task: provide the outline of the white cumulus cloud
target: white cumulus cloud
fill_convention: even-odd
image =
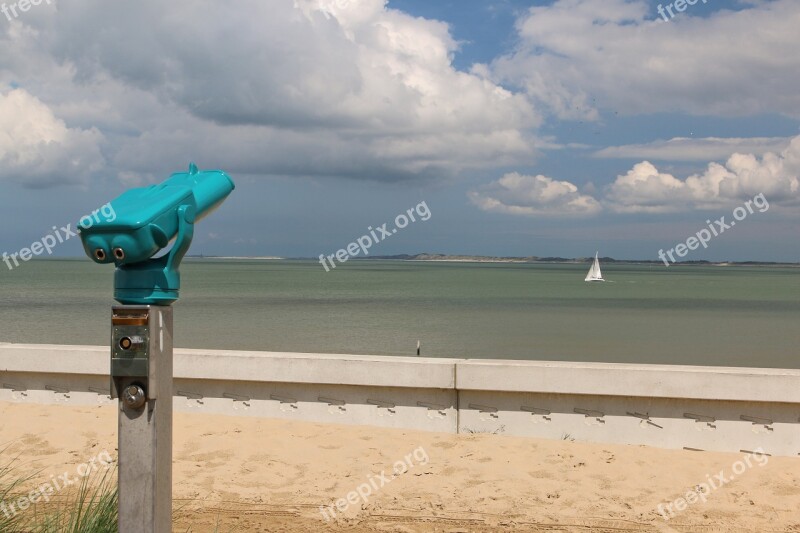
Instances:
[[[0,29],[0,46],[9,60],[0,61],[0,80],[16,80],[51,107],[90,128],[96,124],[109,140],[106,149],[113,171],[129,184],[137,176],[156,174],[190,159],[237,173],[254,175],[335,176],[374,181],[439,180],[457,177],[463,170],[488,168],[500,164],[528,164],[535,159],[539,142],[533,133],[542,120],[525,95],[512,92],[482,76],[457,70],[452,63],[458,46],[445,23],[409,15],[389,7],[384,0],[311,1],[307,0],[240,0],[236,4],[206,0],[143,1],[110,5],[102,0],[72,0]]]
[[[780,153],[768,152],[762,155],[735,153],[724,163],[710,162],[704,171],[681,179],[667,172],[662,171],[649,161],[638,162],[626,173],[618,176],[599,196],[580,192],[577,186],[567,181],[559,181],[543,175],[530,176],[512,172],[468,194],[472,202],[482,210],[513,215],[590,215],[606,210],[618,213],[671,213],[703,209],[715,209],[763,194],[772,204],[789,207],[800,206],[800,136],[796,136]]]
[[[749,153],[760,156],[770,152],[780,152],[787,148],[792,139],[783,137],[747,138],[691,138],[677,137],[672,139],[639,144],[634,144],[608,147],[595,152],[593,157],[611,159],[615,158],[632,159],[641,158],[651,160],[678,161],[704,161],[726,159],[735,153]]]
[[[30,187],[41,187],[63,183],[85,184],[90,181],[91,175],[102,169],[105,163],[99,147],[104,137],[95,129],[68,128],[64,121],[56,117],[47,105],[23,89],[14,89],[6,92],[0,92],[0,180],[16,181]]]
[[[722,9],[701,13],[702,5],[691,6],[667,23],[663,21],[650,3],[643,0],[558,0],[550,5],[532,7],[518,22],[519,42],[513,53],[499,58],[483,69],[496,79],[521,87],[535,101],[546,105],[557,117],[595,119],[600,108],[612,109],[622,114],[649,114],[663,112],[680,112],[699,115],[736,116],[771,113],[800,117],[800,94],[796,89],[800,81],[800,54],[796,54],[800,21],[800,3],[795,0],[775,0],[755,3],[737,11]]]
[[[615,212],[673,212],[699,208],[711,208],[764,194],[773,204],[796,205],[800,202],[800,136],[794,138],[786,149],[779,153],[768,152],[761,157],[751,154],[732,154],[725,164],[709,163],[704,172],[692,175],[682,180],[668,173],[661,172],[652,164],[646,161],[639,163],[624,175],[618,176],[608,189],[604,203]]]
[[[580,193],[575,185],[567,181],[558,181],[543,175],[524,175],[514,172],[506,174],[499,179],[478,190],[470,191],[469,196],[472,202],[482,210],[492,212],[516,215],[534,216],[571,215],[588,215],[600,212],[600,205],[593,197]]]

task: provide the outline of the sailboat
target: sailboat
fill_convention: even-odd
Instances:
[[[599,265],[598,252],[597,251],[595,256],[594,261],[587,274],[585,281],[589,282],[596,281],[605,281],[602,276],[601,270]]]

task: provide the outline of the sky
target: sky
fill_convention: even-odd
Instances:
[[[0,23],[0,252],[11,254],[91,212],[128,189],[157,183],[195,163],[202,169],[223,169],[238,187],[218,211],[198,224],[191,253],[208,255],[310,257],[330,254],[424,202],[431,218],[415,221],[372,247],[371,255],[431,253],[513,256],[610,257],[657,260],[659,251],[673,249],[724,217],[727,229],[683,255],[683,260],[800,262],[800,22],[800,4],[795,0],[698,0],[694,3],[635,0],[566,0],[527,2],[516,0],[284,0],[104,2],[100,0],[43,1],[23,12],[16,2],[6,0]],[[78,239],[55,246],[53,256],[82,256]]]

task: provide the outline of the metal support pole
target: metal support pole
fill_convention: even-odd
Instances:
[[[113,306],[111,357],[112,395],[119,399],[118,436],[119,470],[119,533],[171,533],[172,495],[173,324],[173,309],[168,306]]]

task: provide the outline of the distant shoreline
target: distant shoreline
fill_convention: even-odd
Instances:
[[[461,256],[451,256],[432,254],[356,257],[349,259],[353,261],[394,261],[444,263],[497,263],[520,264],[583,264],[592,262],[593,257],[579,258],[565,258],[555,257],[551,258],[521,257]],[[751,261],[724,261],[716,262],[704,261],[686,261],[671,263],[670,266],[709,266],[724,267],[747,266],[763,266],[800,267],[800,263]],[[187,260],[258,261],[318,261],[318,258],[310,257],[246,256],[204,256],[187,256]],[[663,266],[663,262],[658,260],[621,260],[608,257],[598,258],[602,264],[640,265]],[[46,261],[86,261],[86,257],[52,257],[42,258],[32,258],[33,262]]]
[[[550,257],[510,257],[472,256],[433,254],[418,254],[412,255],[402,254],[400,255],[360,257],[350,258],[356,261],[373,261],[377,260],[392,261],[424,262],[467,263],[503,263],[526,264],[582,264],[591,262],[594,257],[574,258]],[[696,261],[682,261],[670,264],[670,266],[716,266],[720,267],[737,266],[783,266],[800,267],[800,263],[756,261],[721,261],[717,262],[702,260]],[[239,260],[292,260],[315,261],[318,259],[310,257],[277,257],[273,256],[257,257],[211,256],[188,256],[192,259]],[[601,264],[619,264],[664,266],[661,260],[625,260],[608,257],[599,257]]]
[[[288,258],[273,256],[257,256],[249,257],[227,256],[187,256],[187,259],[205,259],[228,260],[285,260]]]

